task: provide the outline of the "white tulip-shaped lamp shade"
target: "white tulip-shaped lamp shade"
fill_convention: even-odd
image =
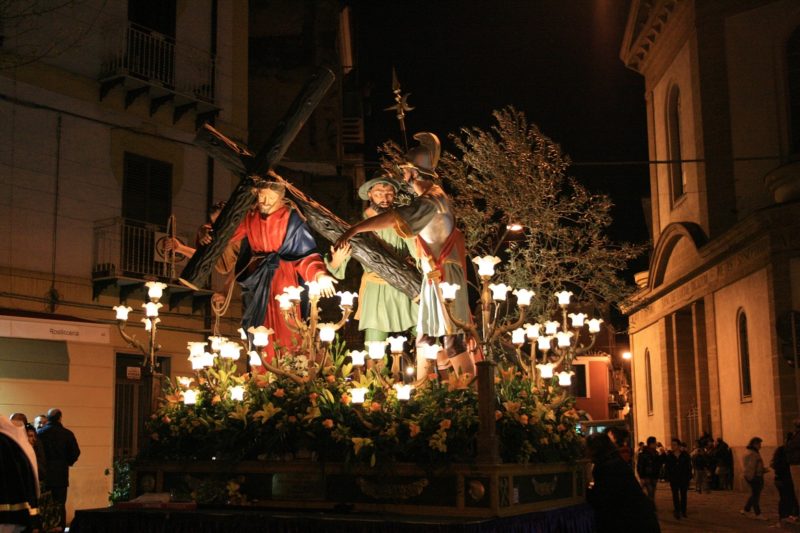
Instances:
[[[527,323],[524,326],[527,338],[531,339],[535,339],[539,338],[542,326],[537,323],[533,324]]]
[[[350,389],[351,396],[351,400],[353,404],[363,404],[365,400],[365,396],[368,391],[368,388],[362,387],[355,388]]]
[[[321,294],[320,284],[316,281],[311,280],[305,283],[307,287],[309,299],[319,298]]]
[[[294,302],[298,302],[302,299],[300,295],[305,289],[301,286],[288,286],[284,288],[284,293],[288,295],[290,300]]]
[[[447,282],[443,282],[439,284],[439,286],[442,292],[442,296],[445,301],[451,301],[456,299],[456,295],[458,291],[461,287],[459,284],[452,284]]]
[[[549,350],[551,346],[552,337],[548,336],[541,336],[537,338],[537,346],[540,351],[545,352]]]
[[[232,400],[237,401],[244,401],[244,395],[245,391],[244,386],[238,385],[229,388],[229,392]]]
[[[210,343],[211,350],[215,352],[219,352],[222,346],[228,339],[223,336],[208,336]]]
[[[532,298],[535,294],[534,291],[529,290],[524,288],[514,290],[513,293],[517,298],[517,306],[529,306]]]
[[[473,258],[473,262],[478,265],[478,275],[482,277],[492,277],[495,272],[494,266],[502,261],[498,257],[486,255],[487,256]]]
[[[124,305],[120,305],[118,306],[114,306],[113,309],[116,313],[116,319],[122,321],[128,320],[128,316],[132,308]]]
[[[191,389],[184,391],[183,400],[185,405],[195,405],[197,401],[198,393],[196,390]]]
[[[321,323],[317,326],[319,330],[319,338],[321,342],[329,343],[333,341],[335,337],[336,331],[335,324],[331,323]]]
[[[555,294],[558,300],[558,304],[562,306],[567,306],[570,302],[570,297],[574,294],[570,291],[565,290]]]
[[[193,341],[187,343],[187,347],[190,353],[189,357],[198,357],[202,356],[205,352],[206,342]]]
[[[407,339],[405,336],[392,336],[387,338],[390,346],[390,352],[396,354],[403,353],[404,349],[404,344]]]
[[[345,307],[352,307],[354,303],[354,299],[358,297],[357,293],[346,291],[344,292],[340,291],[335,294],[340,297],[340,306]]]
[[[397,392],[397,399],[401,401],[406,401],[410,400],[410,395],[413,388],[412,384],[398,384],[393,385]]]
[[[441,346],[437,344],[430,345],[428,344],[421,345],[423,351],[423,355],[425,359],[430,360],[436,360],[440,351],[441,351]]]
[[[214,362],[215,354],[212,352],[205,352],[201,358],[201,367],[205,368],[213,366]]]
[[[493,300],[498,301],[506,301],[507,292],[512,288],[504,284],[490,284],[489,288],[492,292],[492,296]]]
[[[248,328],[248,332],[253,335],[253,345],[257,347],[266,347],[269,343],[269,336],[275,332],[271,328],[267,328],[263,325],[261,326]]]
[[[256,366],[263,366],[263,363],[257,351],[254,350],[249,352],[249,364],[251,367]]]
[[[163,304],[154,302],[148,302],[141,305],[145,308],[145,313],[147,317],[152,318],[157,317],[159,313],[158,309],[163,306]]]
[[[144,284],[148,289],[148,298],[153,302],[158,302],[163,295],[163,290],[168,286],[164,283],[154,281],[150,281]]]
[[[238,360],[240,356],[240,352],[242,348],[237,342],[226,341],[221,347],[220,352],[220,356],[227,359]]]
[[[566,387],[571,385],[571,376],[575,373],[571,371],[563,371],[556,374],[558,378],[558,382],[560,386]]]
[[[553,378],[553,372],[555,365],[552,363],[545,363],[541,364],[537,364],[536,366],[540,373],[541,379],[549,379]]]
[[[525,328],[517,328],[511,332],[512,338],[512,343],[519,346],[526,342],[525,332]]]
[[[141,321],[144,325],[145,331],[149,333],[152,329],[153,323],[150,318],[142,318]],[[155,320],[161,320],[157,318],[156,318]]]
[[[557,342],[557,346],[561,348],[565,348],[570,346],[571,342],[571,338],[574,336],[573,332],[569,331],[562,331],[556,333]]]
[[[365,360],[366,352],[359,350],[354,350],[350,352],[350,356],[352,361],[352,366],[362,366],[365,364]]]
[[[204,368],[205,358],[202,354],[198,356],[191,356],[188,358],[191,364],[193,370],[200,370]]]
[[[600,319],[593,318],[588,320],[588,329],[589,333],[598,333],[600,330],[600,326],[603,321],[604,320]]]
[[[386,341],[366,341],[365,344],[368,350],[369,358],[375,360],[379,360],[383,358],[385,354]]]
[[[188,376],[177,376],[176,379],[177,383],[183,387],[188,388],[193,380],[193,378]]]
[[[247,340],[248,338],[247,332],[242,328],[238,328],[237,331],[240,335],[240,339],[243,340]]]
[[[278,300],[280,309],[284,311],[292,309],[294,303],[292,299],[290,294],[286,292],[276,295],[275,299]]]
[[[585,320],[587,315],[583,313],[571,313],[568,315],[571,320],[571,326],[574,328],[580,328],[584,326]]]
[[[545,330],[545,334],[552,336],[556,334],[560,325],[558,321],[546,321],[544,324]]]

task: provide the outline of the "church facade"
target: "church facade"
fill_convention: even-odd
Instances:
[[[621,52],[623,62],[644,77],[650,164],[650,217],[653,246],[649,269],[636,275],[638,290],[626,305],[630,328],[636,440],[641,441],[652,435],[666,444],[676,436],[690,445],[703,434],[724,438],[740,460],[751,437],[764,438],[765,458],[780,444],[800,413],[797,362],[800,298],[800,5],[793,1],[641,0],[632,3]]]

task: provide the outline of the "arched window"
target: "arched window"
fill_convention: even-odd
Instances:
[[[789,109],[789,143],[790,155],[795,159],[800,158],[800,26],[791,33],[786,48]]]
[[[737,315],[738,345],[740,374],[740,384],[741,398],[743,401],[750,400],[752,391],[751,383],[750,366],[749,349],[747,323],[746,315],[744,310],[740,309]]]
[[[646,349],[645,353],[644,361],[646,377],[645,375],[646,383],[646,398],[648,416],[653,414],[653,388],[652,383],[651,360],[649,349]]]
[[[668,138],[667,139],[668,158],[670,162],[668,166],[669,170],[670,188],[672,204],[675,204],[685,193],[686,185],[685,174],[682,162],[680,109],[681,105],[680,91],[677,84],[670,89],[668,94],[667,105],[667,118],[666,122]]]

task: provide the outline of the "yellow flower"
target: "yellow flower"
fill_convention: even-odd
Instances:
[[[360,438],[353,437],[351,440],[354,446],[354,452],[357,456],[363,447],[368,447],[372,445],[372,440],[369,438]]]

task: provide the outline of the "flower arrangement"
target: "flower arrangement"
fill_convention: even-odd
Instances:
[[[411,462],[426,466],[474,460],[478,428],[477,395],[467,376],[427,381],[407,400],[397,398],[401,383],[394,383],[386,364],[355,371],[348,352],[343,349],[333,352],[328,364],[312,377],[302,369],[307,359],[287,355],[274,363],[283,373],[269,372],[255,365],[250,373],[238,374],[234,360],[216,357],[213,365],[196,371],[195,376],[167,382],[165,400],[149,421],[150,442],[140,458],[175,460],[277,460],[310,459],[372,465]],[[502,457],[505,462],[551,462],[575,459],[581,454],[582,440],[575,430],[578,414],[573,407],[574,401],[563,389],[552,383],[532,380],[513,368],[502,369],[497,380],[496,417]]]

